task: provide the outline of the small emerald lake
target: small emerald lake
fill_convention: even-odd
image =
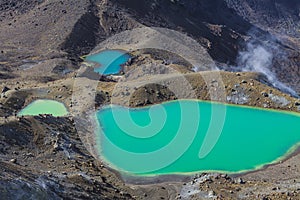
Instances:
[[[57,117],[60,116],[64,116],[68,114],[68,111],[64,104],[57,101],[52,100],[48,100],[44,99],[46,100],[37,100],[31,103],[23,109],[18,113],[18,116],[35,116],[41,114],[50,114]]]
[[[86,57],[86,61],[94,63],[96,63],[96,68],[95,66],[94,71],[100,74],[105,75],[111,75],[120,73],[122,67],[121,65],[125,64],[130,58],[129,54],[123,51],[119,50],[105,50],[95,54],[89,55]]]
[[[102,159],[111,167],[121,172],[133,175],[145,175],[149,176],[158,175],[183,174],[213,171],[231,173],[253,170],[282,159],[298,147],[300,140],[300,114],[247,107],[192,100],[178,100],[141,108],[130,108],[112,105],[99,109],[95,116],[99,126],[96,132],[98,152]]]

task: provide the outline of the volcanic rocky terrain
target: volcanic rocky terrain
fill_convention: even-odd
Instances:
[[[0,90],[0,199],[256,199],[300,199],[300,157],[299,150],[284,160],[253,172],[231,175],[211,173],[204,173],[191,176],[168,176],[149,178],[128,178],[109,168],[98,157],[94,147],[94,125],[77,118],[85,115],[91,110],[111,103],[133,107],[140,107],[182,98],[208,100],[227,103],[298,112],[300,108],[298,96],[300,92],[300,3],[295,0],[154,0],[43,0],[29,1],[1,0],[0,5]],[[121,74],[114,76],[101,76],[93,72],[90,66],[85,63],[82,56],[106,48],[122,49],[129,52],[131,59],[124,65]],[[65,117],[56,117],[45,115],[20,117],[16,114],[35,99],[53,99],[64,103],[71,113]],[[263,49],[264,55],[252,58],[261,62],[263,70],[245,69],[249,64],[243,57],[258,49]]]

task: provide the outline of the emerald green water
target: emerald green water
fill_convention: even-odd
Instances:
[[[101,109],[96,114],[96,118],[99,125],[97,132],[97,145],[100,156],[112,167],[122,172],[134,175],[148,175],[175,174],[191,173],[207,171],[215,171],[231,173],[252,170],[281,159],[297,147],[300,141],[300,114],[294,113],[282,112],[245,107],[191,100],[178,100],[148,107],[134,109],[112,105]]]
[[[41,114],[51,114],[54,116],[64,116],[68,114],[68,112],[64,104],[57,101],[51,100],[36,100],[27,106],[18,113],[18,116],[24,116],[29,115],[33,116]]]

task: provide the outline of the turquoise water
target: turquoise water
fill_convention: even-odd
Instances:
[[[18,116],[27,116],[25,115],[35,116],[41,114],[51,114],[54,116],[64,116],[68,114],[68,111],[64,104],[57,101],[51,100],[36,100],[27,106],[18,113]]]
[[[96,118],[99,124],[97,132],[97,145],[99,153],[104,160],[113,168],[132,175],[143,175],[180,174],[210,171],[214,171],[232,173],[256,169],[282,158],[298,146],[300,139],[300,115],[295,113],[282,112],[245,107],[228,105],[192,100],[178,100],[148,107],[132,109],[113,105],[103,108],[96,113]]]
[[[94,69],[94,71],[100,74],[107,75],[114,74],[118,74],[122,68],[121,65],[126,63],[129,60],[130,56],[124,52],[119,50],[106,50],[96,54],[90,55],[86,57],[86,61],[97,63],[99,66]]]

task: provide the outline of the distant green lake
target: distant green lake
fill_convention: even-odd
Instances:
[[[94,71],[100,74],[105,75],[118,74],[122,68],[121,65],[125,64],[129,59],[130,58],[129,54],[126,53],[120,50],[105,50],[96,54],[90,55],[86,57],[86,61],[90,62],[97,63],[98,67],[97,65]]]
[[[37,100],[31,103],[23,109],[18,113],[18,116],[27,116],[25,115],[35,116],[41,114],[51,114],[54,116],[64,116],[68,114],[68,111],[64,104],[57,101],[52,100],[48,100],[44,99],[46,100]]]
[[[99,127],[96,132],[97,138],[97,146],[100,156],[110,167],[127,174],[148,176],[168,174],[184,174],[213,171],[231,173],[253,170],[282,159],[298,147],[300,140],[300,114],[223,104],[214,103],[195,100],[178,100],[142,108],[130,108],[113,105],[102,108],[95,114]]]

